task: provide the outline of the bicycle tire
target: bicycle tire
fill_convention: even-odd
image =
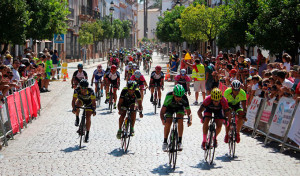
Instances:
[[[109,99],[109,107],[110,113],[112,113],[113,101],[112,95],[113,97],[113,95],[110,91],[109,96],[110,96]]]
[[[173,132],[175,133],[174,143],[175,141],[173,156],[173,169],[175,169],[176,165],[177,158],[178,146],[178,135],[177,131]]]
[[[213,131],[210,131],[210,138],[209,145],[210,143],[209,147],[209,151],[208,156],[209,157],[208,160],[209,158],[208,162],[211,166],[213,163],[215,151],[215,141],[214,137],[216,133],[215,130],[211,130]]]
[[[170,167],[173,160],[173,156],[174,142],[174,137],[172,136],[174,136],[173,132],[174,134],[173,130],[172,130],[169,137],[168,147],[169,161],[169,163]]]
[[[131,121],[129,118],[127,121],[127,137],[124,139],[127,140],[126,143],[127,145],[125,151],[124,149],[125,154],[128,150],[130,142],[131,130]]]
[[[124,118],[124,122],[123,122],[121,130],[122,130],[121,137],[121,149],[122,147],[123,151],[126,146],[126,139],[125,141],[126,135],[126,127],[125,120]]]
[[[83,148],[82,147],[83,136],[85,136],[84,128],[85,122],[82,122],[86,119],[84,118],[83,117],[80,123],[79,129],[80,141],[79,148]]]
[[[154,114],[156,114],[157,106],[157,102],[158,104],[157,99],[157,93],[155,89],[154,95],[154,99],[153,103],[154,107]]]

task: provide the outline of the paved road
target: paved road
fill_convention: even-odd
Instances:
[[[112,114],[108,113],[108,106],[102,102],[101,107],[97,109],[97,115],[92,118],[92,128],[90,134],[90,143],[86,144],[84,148],[80,150],[78,148],[79,139],[74,126],[74,116],[71,112],[71,108],[72,90],[69,82],[57,82],[51,82],[50,88],[52,92],[41,95],[42,109],[41,116],[31,124],[22,133],[15,136],[15,140],[9,140],[9,147],[5,147],[1,152],[0,157],[0,175],[120,175],[215,175],[299,175],[300,171],[299,155],[291,153],[287,154],[281,154],[275,147],[264,147],[261,141],[242,134],[241,137],[241,142],[237,147],[237,158],[231,160],[227,155],[228,151],[228,147],[222,142],[224,137],[224,129],[219,137],[219,146],[216,151],[216,156],[214,165],[210,166],[203,161],[203,152],[200,148],[202,137],[202,126],[196,114],[199,106],[192,106],[194,120],[193,125],[189,128],[185,126],[183,139],[184,149],[178,156],[177,165],[175,172],[171,170],[167,164],[168,157],[166,153],[162,152],[161,147],[163,139],[163,127],[160,121],[158,114],[153,115],[153,106],[149,103],[150,95],[148,90],[144,100],[144,118],[137,121],[135,130],[136,134],[131,143],[128,154],[123,154],[120,148],[120,141],[116,139],[116,134],[118,127],[118,114],[115,109]],[[154,56],[154,66],[158,64],[165,65],[158,56]],[[171,90],[173,83],[166,83],[166,89],[163,94],[164,98],[167,90]],[[90,78],[94,68],[89,68],[88,71]],[[191,96],[190,103],[194,102],[193,96]],[[121,88],[126,84],[122,81]],[[75,70],[69,70],[70,74]],[[149,81],[149,75],[145,77]]]

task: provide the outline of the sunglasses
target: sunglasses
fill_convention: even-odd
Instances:
[[[213,102],[218,103],[221,101],[217,101],[213,100]]]

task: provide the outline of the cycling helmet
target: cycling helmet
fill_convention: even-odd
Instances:
[[[116,54],[113,54],[113,57],[116,57]]]
[[[127,87],[127,88],[131,90],[135,90],[137,87],[137,83],[134,81],[130,80],[129,82],[128,80]]]
[[[184,87],[182,85],[178,84],[174,86],[173,91],[174,95],[178,97],[182,97],[184,95],[185,91]]]
[[[130,61],[128,64],[128,66],[132,66],[134,64]]]
[[[133,65],[133,68],[137,68],[137,64],[133,63],[132,67]]]
[[[140,78],[141,74],[140,70],[136,70],[134,73],[134,74],[136,78]]]
[[[146,54],[146,57],[150,57],[150,55],[148,54]]]
[[[102,68],[102,65],[100,64],[96,67],[98,68]]]
[[[161,66],[157,66],[156,65],[155,70],[160,71],[161,71],[162,67],[161,69]]]
[[[211,98],[213,101],[217,101],[221,100],[222,96],[222,91],[220,89],[216,88],[214,88],[211,92]]]
[[[239,90],[241,85],[241,82],[238,80],[234,80],[233,82],[232,80],[231,87],[232,85],[232,89],[237,90]]]
[[[111,71],[115,71],[117,69],[116,65],[112,65],[111,67]]]
[[[87,88],[89,84],[87,79],[82,79],[79,84],[81,86],[79,87],[86,88]]]
[[[83,68],[83,64],[79,64],[78,63],[77,68]]]
[[[185,69],[181,69],[180,72],[181,75],[185,75],[186,74],[186,70]]]

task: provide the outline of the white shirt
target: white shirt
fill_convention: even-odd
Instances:
[[[285,62],[283,65],[284,66],[285,66],[286,71],[289,72],[290,70],[290,63]]]
[[[282,82],[282,85],[290,89],[293,87],[293,84],[290,80],[286,79]]]
[[[255,91],[255,94],[253,95],[257,96],[261,94],[262,90],[260,89],[259,88],[258,83],[256,83],[256,84],[252,86],[252,91]]]
[[[12,69],[13,75],[13,76],[12,80],[16,80],[19,81],[20,80],[20,76],[18,71],[14,69]]]

